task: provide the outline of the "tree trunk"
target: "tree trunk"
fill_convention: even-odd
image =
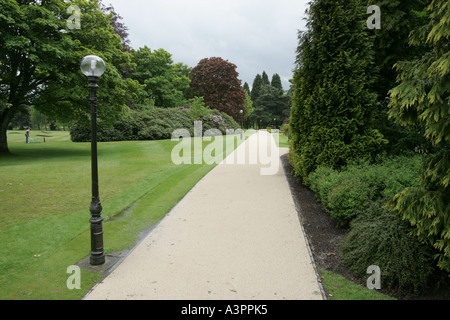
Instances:
[[[9,150],[7,140],[7,134],[8,126],[13,118],[13,117],[15,113],[18,108],[18,104],[13,104],[11,107],[4,110],[0,112],[0,154],[9,153]]]
[[[6,119],[1,118],[0,121],[0,154],[9,153],[9,151],[7,141],[7,129],[9,122],[10,121],[5,121]]]

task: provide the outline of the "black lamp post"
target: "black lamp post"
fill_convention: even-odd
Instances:
[[[90,91],[90,98],[88,100],[91,105],[91,151],[92,173],[92,201],[90,207],[91,217],[90,221],[91,227],[91,242],[90,265],[102,265],[106,262],[103,245],[103,229],[102,225],[103,219],[101,216],[102,212],[102,208],[99,195],[98,171],[97,148],[97,102],[99,101],[97,98],[98,82],[99,78],[104,72],[106,68],[104,61],[99,57],[90,55],[83,58],[81,65],[81,71],[87,76],[89,83],[88,87]]]
[[[245,111],[241,110],[240,109],[241,121],[241,140],[243,140],[243,112]]]

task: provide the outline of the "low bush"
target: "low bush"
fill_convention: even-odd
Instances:
[[[370,164],[366,162],[351,164],[339,171],[326,167],[322,167],[318,169],[309,176],[307,181],[310,187],[316,194],[317,198],[337,221],[340,227],[348,227],[350,222],[361,212],[365,211],[372,201],[386,199],[390,199],[403,190],[408,187],[417,186],[421,168],[421,157],[417,155],[412,156],[400,156],[390,159],[385,159],[376,164]]]
[[[199,114],[198,107],[194,113],[190,109],[180,108],[155,108],[150,110],[142,111],[129,110],[128,114],[123,117],[112,126],[108,126],[98,119],[98,142],[115,141],[154,140],[170,139],[173,132],[177,129],[188,129],[192,137],[194,134],[194,121],[202,121],[203,125],[203,134],[206,130],[213,129],[219,129],[224,135],[228,129],[234,130],[240,127],[232,117],[216,110],[212,110],[207,114],[203,114],[202,119],[198,119]],[[91,139],[90,124],[85,121],[79,121],[73,123],[71,127],[71,138],[73,142],[89,142]]]
[[[381,202],[373,202],[366,211],[361,213],[352,221],[350,231],[340,243],[342,261],[354,275],[362,279],[367,279],[366,269],[373,264],[381,268],[381,279],[382,289],[392,290],[402,296],[409,296],[418,295],[438,283],[444,283],[446,276],[439,272],[433,259],[435,253],[431,246],[423,245],[415,238],[409,235],[411,228],[409,224],[403,221],[399,217],[384,209]]]

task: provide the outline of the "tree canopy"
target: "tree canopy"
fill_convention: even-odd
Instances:
[[[132,61],[136,66],[131,75],[131,78],[137,80],[140,84],[145,85],[146,98],[153,100],[154,104],[159,107],[173,108],[181,106],[183,102],[187,97],[190,88],[189,67],[181,63],[174,64],[170,53],[163,49],[159,49],[152,52],[150,48],[145,46],[133,53]]]
[[[246,114],[244,105],[245,101],[245,92],[238,77],[237,66],[234,64],[219,57],[204,58],[191,71],[191,85],[192,93],[196,96],[203,97],[205,104],[211,108],[224,112],[231,116],[237,121],[241,121],[245,119]],[[241,110],[245,111],[242,116],[240,112]]]
[[[107,70],[100,80],[99,98],[104,101],[98,115],[105,119],[112,119],[118,116],[127,104],[134,101],[142,87],[134,80],[124,79],[119,70],[132,67],[130,54],[125,52],[120,36],[114,33],[114,28],[111,24],[112,14],[108,15],[101,11],[98,1],[75,0],[70,3],[56,0],[38,1],[24,1],[6,0],[0,2],[0,64],[0,102],[0,152],[8,152],[6,131],[9,123],[15,114],[24,111],[25,106],[34,106],[43,113],[67,121],[88,116],[89,107],[84,100],[87,95],[87,80],[79,70],[80,61],[88,54],[98,55],[107,63]],[[76,5],[80,10],[81,21],[80,29],[67,27],[67,20],[70,15],[66,11],[70,5]]]

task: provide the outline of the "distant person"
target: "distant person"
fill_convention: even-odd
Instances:
[[[28,128],[26,131],[26,135],[25,133],[26,138],[26,142],[28,145],[29,141],[30,135],[30,130],[32,129]]]

